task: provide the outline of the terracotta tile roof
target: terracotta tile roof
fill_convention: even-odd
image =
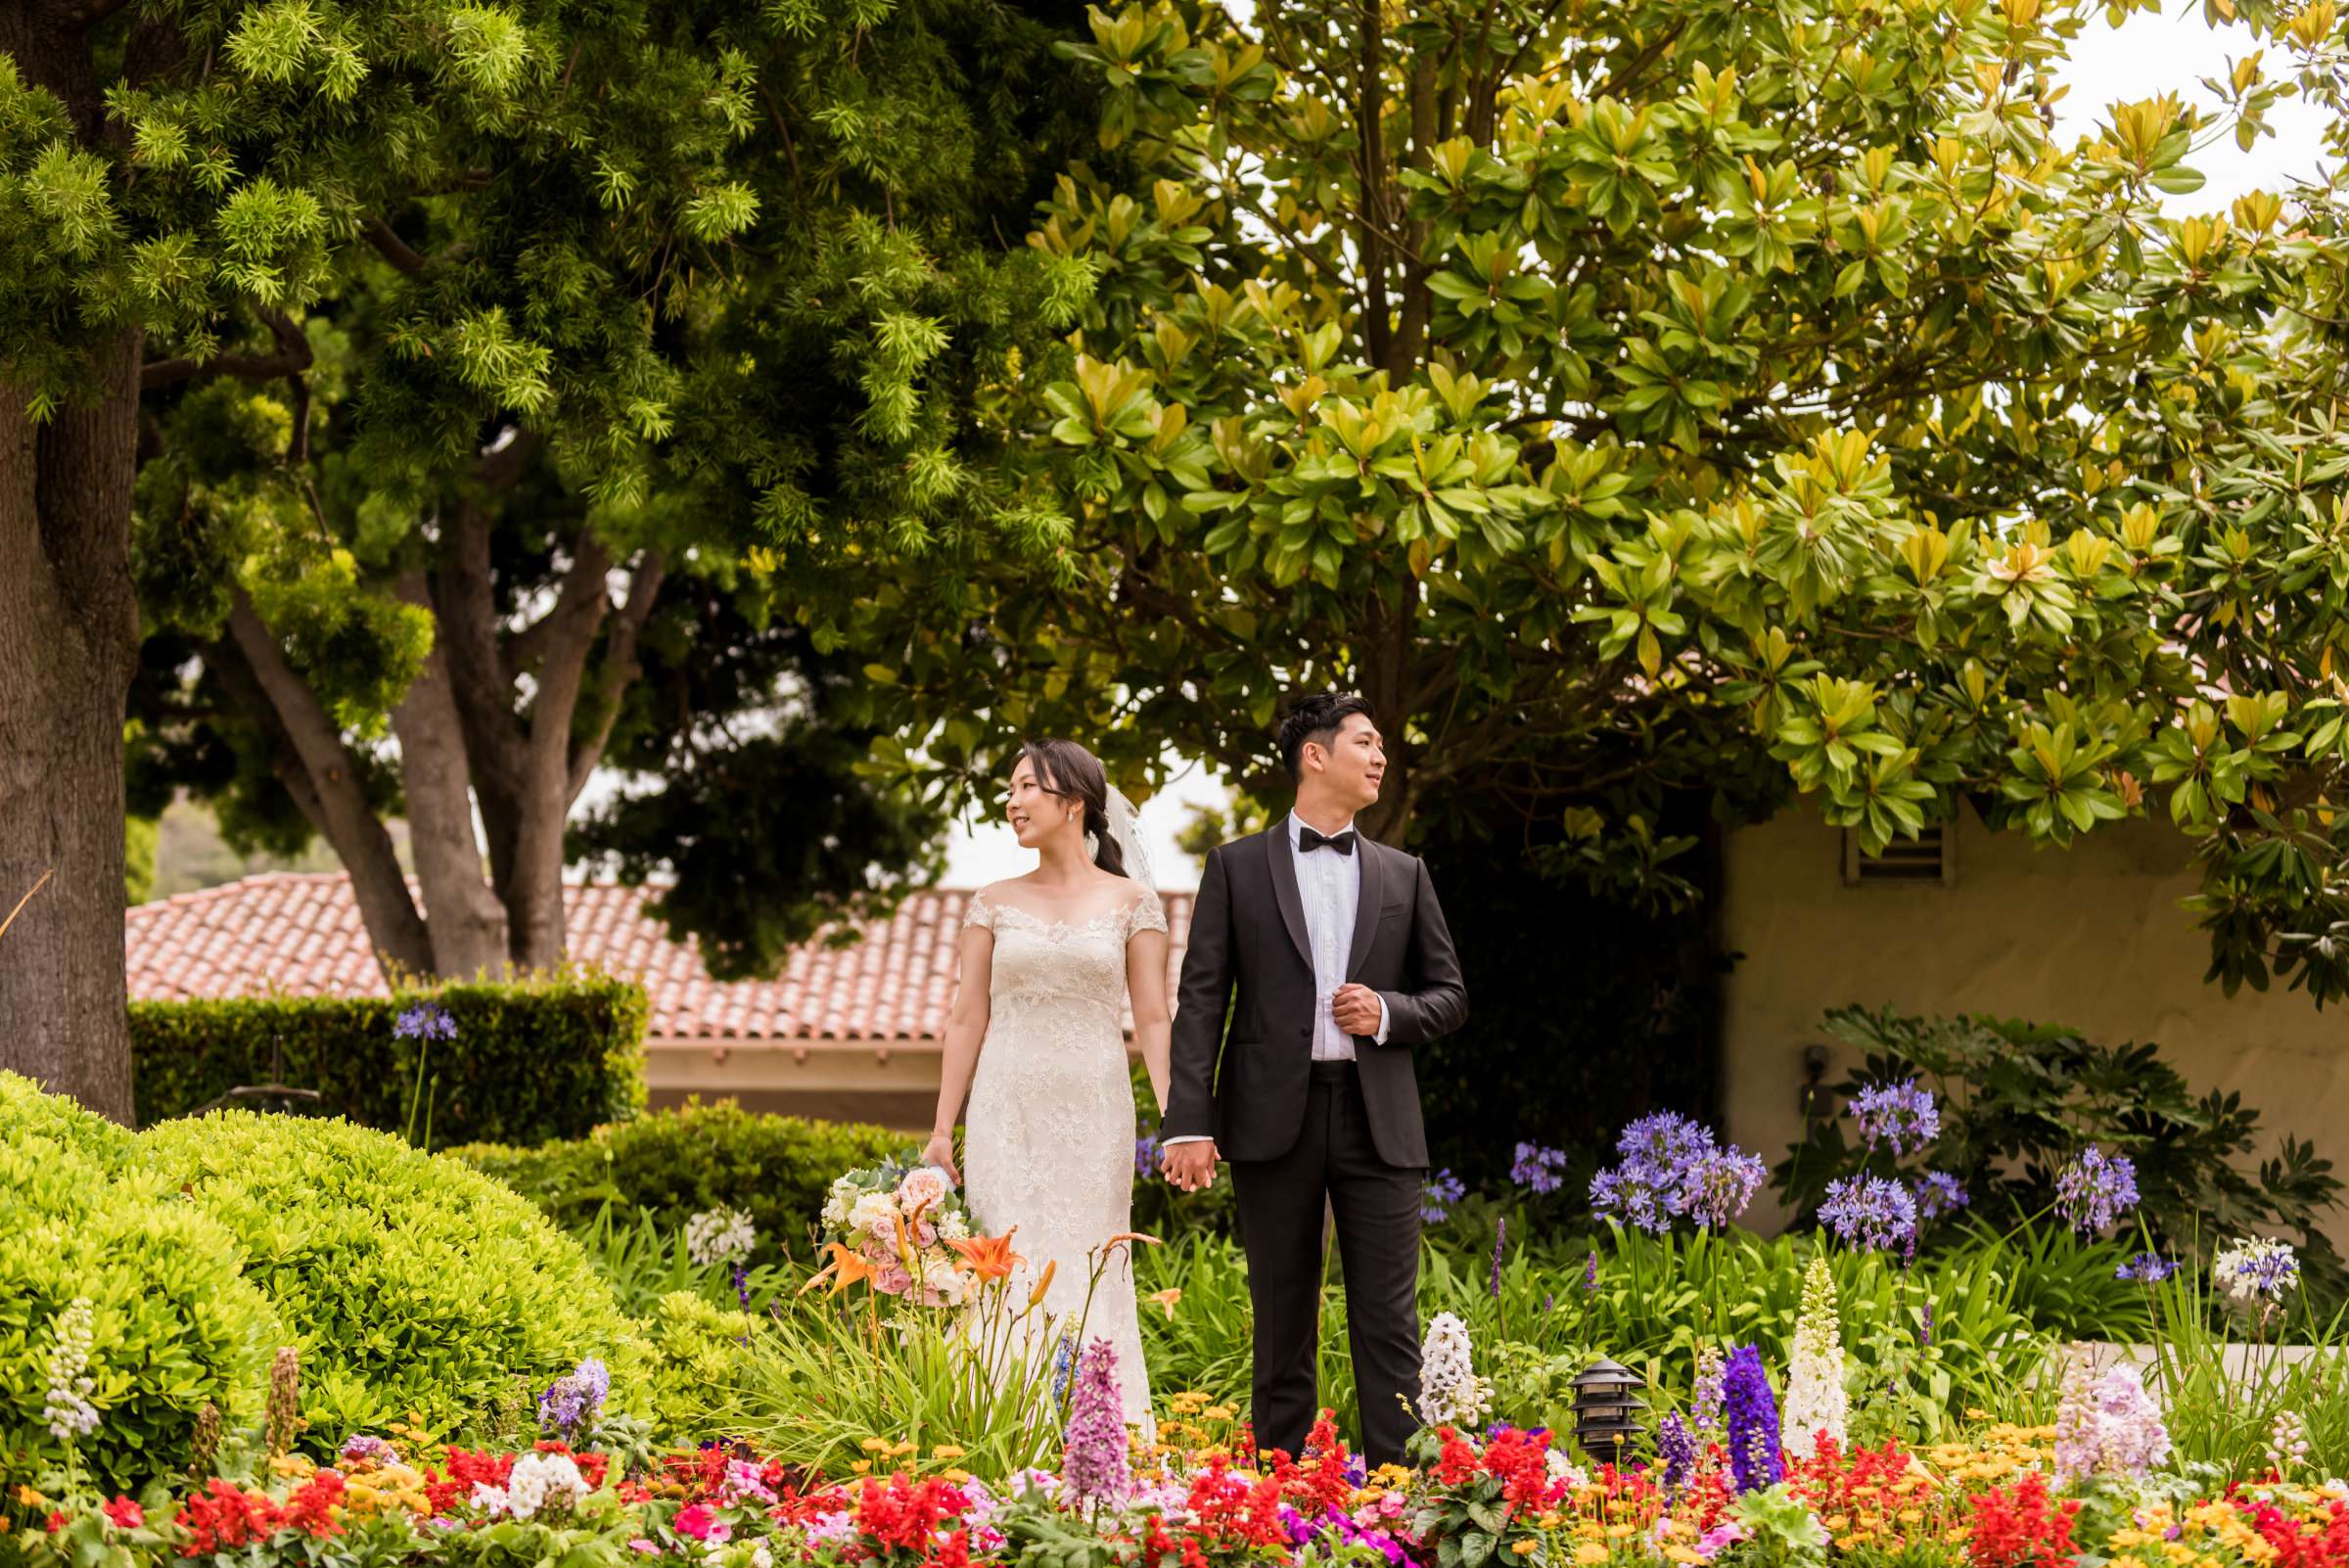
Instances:
[[[861,925],[862,940],[849,946],[802,945],[775,981],[720,983],[704,973],[695,944],[669,944],[660,924],[641,913],[645,891],[606,883],[569,888],[568,938],[571,957],[643,982],[652,999],[651,1038],[892,1041],[935,1037],[942,1031],[952,996],[956,937],[970,893],[938,889],[909,897],[891,920]],[[129,908],[125,922],[130,995],[144,1000],[261,993],[381,995],[387,992],[345,874],[268,873]],[[1191,893],[1164,894],[1173,941],[1171,962],[1178,964],[1191,911]]]

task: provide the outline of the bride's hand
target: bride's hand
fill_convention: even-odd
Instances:
[[[953,1158],[953,1143],[951,1131],[935,1133],[922,1150],[921,1163],[941,1169],[958,1188],[961,1183],[961,1176]]]

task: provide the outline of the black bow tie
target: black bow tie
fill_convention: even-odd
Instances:
[[[1308,853],[1327,847],[1341,854],[1352,855],[1355,850],[1357,831],[1351,828],[1327,837],[1308,826],[1300,824],[1299,853]]]

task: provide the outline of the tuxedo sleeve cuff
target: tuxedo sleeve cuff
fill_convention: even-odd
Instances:
[[[1390,1009],[1383,994],[1376,993],[1380,1009],[1378,1026],[1371,1038],[1376,1044],[1383,1045],[1387,1042],[1392,1022]]]
[[[1162,1138],[1159,1143],[1162,1148],[1174,1146],[1179,1144],[1213,1140],[1206,1134],[1190,1134]]]

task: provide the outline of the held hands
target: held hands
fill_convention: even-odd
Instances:
[[[935,1132],[922,1151],[920,1163],[941,1169],[955,1186],[960,1187],[962,1178],[953,1159],[953,1138],[950,1130]]]
[[[1162,1173],[1171,1183],[1185,1192],[1200,1192],[1213,1184],[1219,1152],[1213,1140],[1203,1138],[1165,1146],[1161,1152]]]
[[[1382,1004],[1377,992],[1365,986],[1350,983],[1341,987],[1332,995],[1332,1013],[1337,1026],[1351,1037],[1369,1038],[1376,1036],[1382,1017]]]

